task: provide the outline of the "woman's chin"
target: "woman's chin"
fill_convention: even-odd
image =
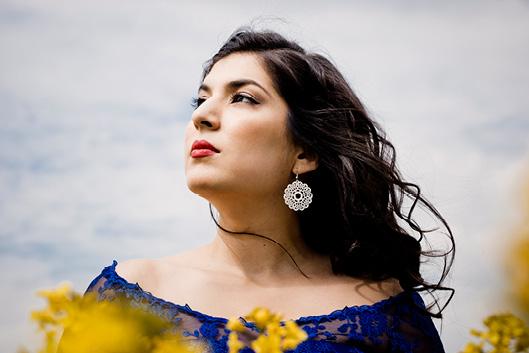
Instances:
[[[203,176],[205,177],[200,177],[187,177],[187,186],[190,191],[201,196],[211,195],[219,192],[219,186],[218,181],[213,180],[211,177]]]

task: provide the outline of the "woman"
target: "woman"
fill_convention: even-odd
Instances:
[[[450,229],[439,213],[421,196],[418,186],[404,181],[396,168],[394,149],[334,65],[322,55],[311,53],[274,32],[240,28],[205,65],[193,113],[186,130],[184,150],[185,171],[189,189],[210,202],[218,212],[216,236],[210,244],[173,256],[153,260],[145,259],[130,260],[107,267],[89,286],[88,292],[96,291],[101,298],[111,298],[117,293],[123,293],[137,302],[147,303],[151,309],[177,319],[185,335],[207,340],[217,352],[227,352],[227,317],[241,317],[258,305],[283,314],[284,319],[295,319],[310,337],[295,350],[302,352],[443,352],[443,346],[430,317],[442,317],[425,306],[418,291],[452,290],[441,285],[453,262],[454,242]],[[446,227],[451,246],[445,253],[421,250],[420,242],[426,233],[410,216],[418,202]],[[437,256],[445,261],[437,283],[427,283],[420,274],[421,256]],[[409,213],[404,214],[403,202],[406,197],[414,201]]]

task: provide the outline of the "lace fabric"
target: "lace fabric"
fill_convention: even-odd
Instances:
[[[418,293],[413,291],[400,293],[371,305],[347,306],[324,315],[301,317],[295,321],[310,337],[289,353],[318,352],[362,353],[379,352],[412,353],[444,353],[443,346],[437,331],[430,317],[420,312],[417,306],[424,308],[424,302]],[[113,300],[118,296],[126,298],[133,305],[142,307],[173,322],[179,331],[186,339],[206,341],[213,353],[228,353],[227,341],[230,330],[226,329],[227,318],[211,316],[194,310],[186,304],[180,305],[161,299],[144,290],[137,284],[130,283],[115,272],[118,261],[114,260],[112,265],[105,267],[100,274],[89,285],[85,293],[96,292],[100,300]],[[239,338],[247,345],[240,353],[249,353],[254,351],[247,346],[257,336],[257,329],[254,324],[243,320],[244,325],[249,329],[247,334],[240,334]]]

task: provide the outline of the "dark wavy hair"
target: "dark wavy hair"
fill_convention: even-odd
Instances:
[[[288,104],[287,130],[292,141],[310,155],[318,157],[318,168],[298,177],[312,188],[313,200],[309,208],[297,213],[303,238],[314,251],[329,255],[334,273],[375,281],[396,278],[404,290],[426,291],[436,299],[424,311],[431,316],[442,319],[442,312],[453,296],[455,290],[442,285],[453,263],[455,252],[455,243],[450,227],[433,205],[422,196],[418,186],[403,179],[396,165],[395,149],[379,125],[369,117],[365,108],[346,80],[331,61],[322,55],[304,50],[301,46],[274,31],[266,30],[258,31],[244,25],[235,30],[215,55],[203,65],[202,82],[217,61],[233,53],[247,52],[257,54],[271,78],[276,90]],[[439,229],[427,230],[420,226],[411,216],[417,204],[441,222],[451,246],[446,251],[422,250],[421,243],[426,234]],[[434,283],[427,282],[420,273],[421,256],[441,258],[443,264],[439,280]],[[444,306],[435,314],[430,309],[435,305],[439,308],[438,298],[432,293],[438,290],[450,291],[450,295]],[[252,234],[273,241],[286,251],[282,245],[265,236],[253,233],[229,231],[221,227],[211,214],[217,226],[228,232],[236,234]],[[408,198],[412,206],[405,212],[404,202]]]

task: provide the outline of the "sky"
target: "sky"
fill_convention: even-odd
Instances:
[[[514,230],[521,220],[520,190],[529,178],[529,69],[529,2],[520,0],[440,1],[229,1],[84,1],[0,1],[0,287],[0,346],[3,352],[14,352],[19,345],[35,346],[35,328],[28,318],[30,311],[45,305],[34,293],[69,280],[79,292],[114,259],[121,261],[135,257],[154,258],[173,254],[210,242],[215,231],[207,201],[187,190],[183,168],[183,132],[192,112],[190,103],[197,90],[203,63],[211,57],[234,29],[249,24],[276,30],[305,47],[331,58],[397,148],[397,163],[408,180],[416,182],[452,226],[457,248],[455,264],[446,284],[457,290],[442,322],[435,320],[447,352],[457,352],[470,338],[468,331],[491,313],[512,308],[505,300],[506,274],[502,264]]]

